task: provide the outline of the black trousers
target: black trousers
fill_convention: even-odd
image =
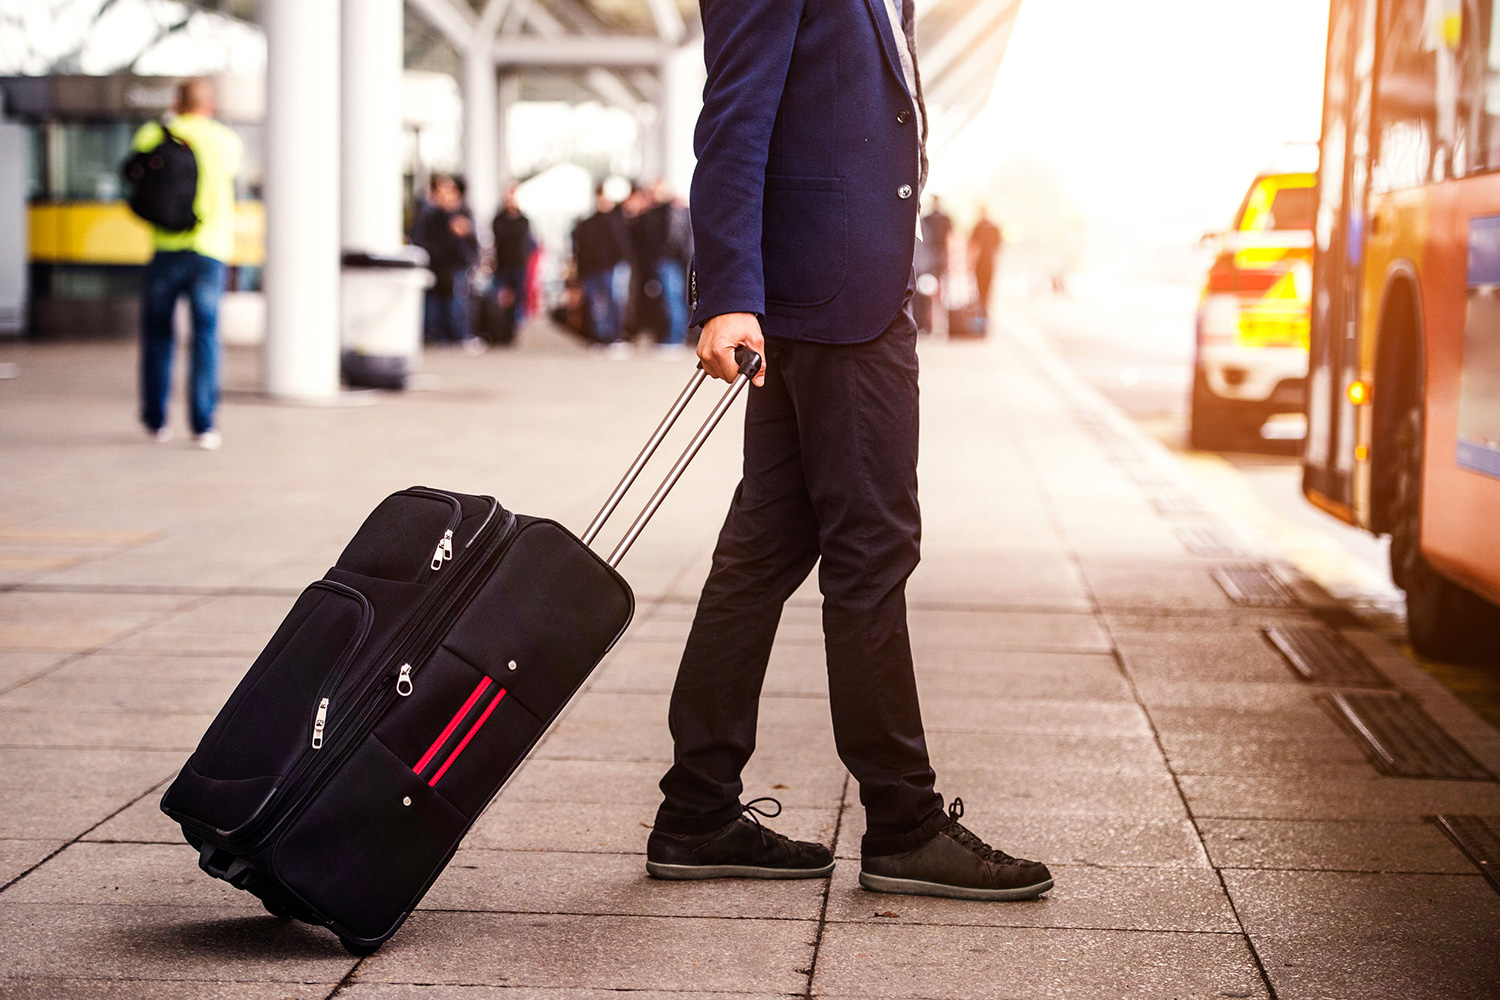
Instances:
[[[682,659],[670,704],[669,721],[675,747],[673,765],[660,783],[664,796],[655,825],[665,832],[702,834],[739,816],[742,769],[754,751],[759,694],[784,603],[818,563],[832,719],[838,754],[858,782],[867,819],[862,851],[871,856],[910,850],[932,837],[944,820],[926,750],[906,621],[905,584],[919,559],[920,517],[917,497],[918,403],[917,329],[907,308],[876,340],[860,344],[827,345],[767,339],[767,384],[748,391],[743,474],[721,533]]]

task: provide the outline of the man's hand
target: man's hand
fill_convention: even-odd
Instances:
[[[733,358],[736,347],[744,346],[752,350],[762,358],[761,368],[753,380],[756,386],[764,385],[766,369],[764,337],[757,317],[750,313],[728,313],[713,317],[705,324],[698,343],[697,352],[705,371],[712,377],[731,382],[738,376],[738,366]]]

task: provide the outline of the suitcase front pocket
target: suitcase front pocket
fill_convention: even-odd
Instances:
[[[411,772],[469,817],[477,815],[531,747],[542,730],[542,722],[520,705],[503,684],[477,669],[442,646],[413,678],[410,696],[399,700],[376,729],[376,733],[399,758],[410,763]]]

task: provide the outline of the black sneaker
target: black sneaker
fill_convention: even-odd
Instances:
[[[765,827],[758,816],[775,817],[781,813],[781,804],[772,797],[755,799],[742,807],[743,816],[716,831],[699,835],[676,835],[653,830],[648,839],[646,868],[652,877],[670,880],[694,880],[729,877],[768,879],[800,879],[826,877],[835,867],[831,852],[821,844],[794,841]],[[762,802],[774,803],[775,812],[755,808]]]
[[[958,822],[964,812],[962,800],[956,797],[951,804],[947,822],[932,839],[920,847],[902,854],[863,858],[859,881],[865,889],[877,892],[938,896],[971,900],[994,901],[1022,900],[1035,898],[1053,887],[1054,882],[1046,866],[1036,862],[1014,858],[988,845]]]

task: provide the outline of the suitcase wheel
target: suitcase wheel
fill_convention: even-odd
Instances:
[[[379,944],[365,944],[357,942],[345,937],[340,937],[341,944],[348,953],[357,957],[364,957],[374,953],[379,948]]]

